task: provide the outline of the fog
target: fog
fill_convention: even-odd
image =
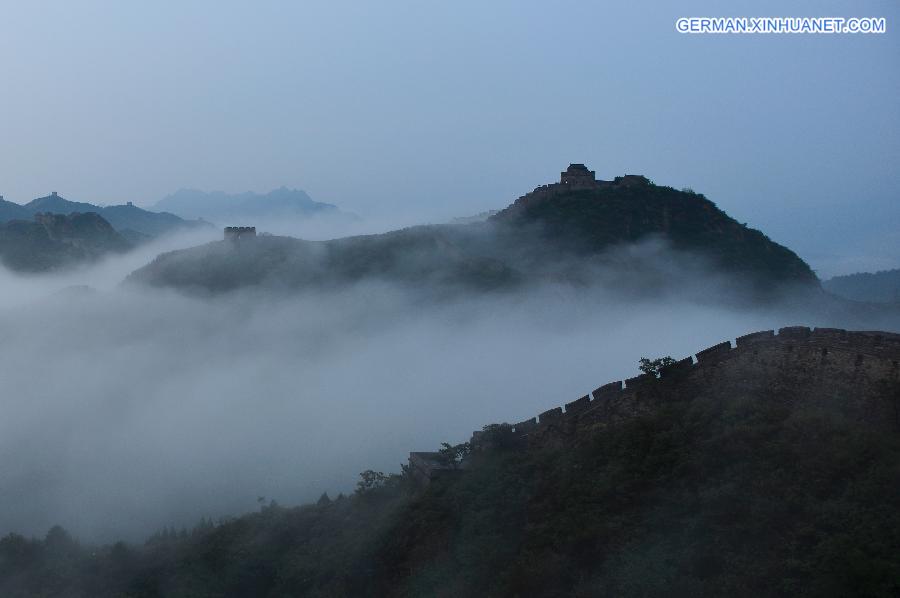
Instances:
[[[264,231],[269,234],[295,237],[313,241],[319,241],[359,235],[377,234],[411,226],[422,224],[422,220],[408,214],[403,215],[359,217],[353,214],[334,214],[326,213],[313,215],[274,217],[258,216],[233,219],[218,219],[213,222],[217,228],[217,238],[221,233],[221,229],[226,226],[243,225],[250,222],[259,231]]]
[[[115,288],[127,274],[144,265],[161,253],[189,247],[204,243],[220,238],[221,231],[210,228],[205,228],[168,235],[147,243],[141,244],[131,251],[123,254],[111,254],[99,261],[48,274],[14,274],[7,270],[0,264],[0,309],[36,301],[60,292],[74,291],[73,287],[89,287],[95,290],[109,290]]]
[[[161,251],[206,240],[203,234],[173,238],[71,273],[26,277],[1,272],[0,357],[3,415],[0,419],[0,535],[11,531],[40,535],[57,522],[85,541],[137,540],[163,526],[192,526],[202,517],[232,516],[255,508],[260,495],[288,505],[352,490],[358,473],[367,468],[397,473],[410,451],[436,449],[442,441],[461,442],[486,423],[521,420],[574,399],[607,382],[637,375],[638,358],[670,355],[679,359],[713,344],[752,331],[794,324],[830,325],[835,323],[772,307],[752,310],[697,304],[675,295],[628,301],[597,286],[544,285],[517,292],[425,303],[400,288],[370,282],[328,293],[282,294],[258,290],[209,299],[119,284],[125,274]],[[695,273],[685,287],[703,287],[716,279]]]

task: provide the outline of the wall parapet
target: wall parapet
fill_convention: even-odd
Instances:
[[[456,471],[456,469],[441,459],[441,454],[437,452],[411,452],[409,456],[409,468],[410,474],[415,480],[421,484],[427,484],[438,476],[449,472]]]
[[[256,236],[256,230],[255,226],[229,226],[224,228],[224,240],[229,241],[238,241],[246,239],[255,238]]]
[[[778,336],[780,340],[789,339],[805,339],[809,337],[811,332],[810,327],[800,326],[793,326],[791,327],[786,327],[778,329]]]
[[[663,379],[669,379],[683,375],[688,372],[693,368],[694,364],[693,358],[689,356],[689,357],[683,359],[662,368],[660,372],[660,377]]]
[[[830,328],[812,328],[801,326],[779,328],[777,335],[774,330],[759,331],[740,336],[734,341],[724,341],[696,353],[696,361],[690,356],[663,368],[658,379],[652,374],[644,374],[623,380],[610,382],[571,402],[545,411],[537,416],[512,425],[505,425],[515,437],[526,437],[549,426],[557,426],[570,418],[577,418],[601,406],[613,405],[627,397],[635,398],[641,390],[656,388],[657,384],[684,376],[695,370],[719,363],[730,356],[767,347],[779,350],[801,344],[869,354],[896,360],[900,358],[900,334],[868,331],[852,331]],[[481,432],[476,432],[473,436],[473,442],[480,438]]]
[[[754,344],[766,342],[774,340],[775,336],[775,330],[768,330],[747,334],[736,338],[736,346],[739,348]]]
[[[822,350],[823,358],[833,350],[853,354],[856,367],[863,363],[865,355],[891,360],[896,373],[900,359],[900,334],[875,331],[848,331],[843,329],[790,326],[779,329],[777,334],[771,329],[738,336],[733,347],[730,340],[719,343],[696,353],[696,362],[690,356],[663,368],[658,379],[653,374],[643,374],[629,379],[610,382],[599,387],[590,393],[562,406],[549,409],[538,415],[515,424],[494,424],[484,427],[502,431],[503,436],[520,446],[523,441],[527,444],[529,438],[553,427],[562,428],[581,417],[589,417],[599,408],[614,413],[626,404],[632,407],[642,402],[641,393],[650,389],[663,388],[671,381],[709,367],[718,367],[719,362],[741,354],[755,354],[761,350],[788,351],[803,346]],[[409,457],[410,471],[418,482],[425,484],[447,471],[457,471],[442,461],[440,453],[430,452],[413,452]],[[492,447],[491,437],[484,431],[475,431],[471,439],[472,446],[481,449]]]
[[[623,381],[617,381],[605,384],[597,388],[591,393],[593,397],[594,401],[601,401],[607,398],[613,397],[623,390]]]
[[[730,341],[725,341],[700,351],[695,354],[698,362],[702,364],[713,363],[719,361],[732,350],[731,343]]]

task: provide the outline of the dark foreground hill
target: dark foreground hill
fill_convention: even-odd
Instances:
[[[0,591],[5,596],[520,596],[896,596],[900,590],[900,388],[897,366],[900,335],[791,328],[751,335],[698,353],[696,365],[688,359],[639,378],[606,385],[584,398],[515,425],[489,425],[469,443],[436,453],[414,453],[400,476],[363,471],[356,493],[292,509],[270,504],[257,513],[215,523],[204,521],[191,531],[164,530],[142,545],[82,546],[57,526],[39,541],[12,534],[0,540]]]
[[[18,272],[43,272],[94,260],[111,253],[121,253],[131,248],[132,244],[116,232],[108,222],[96,213],[76,213],[68,215],[46,213],[36,215],[33,220],[14,220],[0,225],[0,259],[5,267]]]
[[[27,220],[40,213],[51,213],[68,215],[78,213],[95,213],[100,215],[121,234],[132,241],[137,242],[170,233],[209,225],[200,221],[189,221],[169,213],[161,212],[152,212],[135,206],[130,202],[122,205],[100,206],[88,203],[71,201],[54,192],[49,195],[35,199],[24,205],[17,204],[0,199],[0,223],[15,220]]]
[[[537,189],[483,223],[421,226],[383,234],[319,242],[265,236],[236,243],[221,242],[164,255],[131,275],[132,282],[217,293],[255,285],[297,289],[325,287],[375,279],[427,288],[496,289],[545,280],[591,282],[603,273],[612,273],[613,284],[657,287],[663,284],[690,286],[689,273],[714,272],[723,276],[732,287],[768,294],[787,287],[818,288],[818,281],[808,266],[791,251],[733,220],[702,195],[656,186],[644,178],[634,176],[574,185],[560,183]],[[656,250],[632,252],[626,249],[642,242]]]
[[[889,303],[900,304],[900,268],[872,273],[859,273],[834,277],[822,283],[824,288],[834,294],[851,300],[878,303]]]

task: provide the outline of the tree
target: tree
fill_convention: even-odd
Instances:
[[[451,445],[445,442],[441,444],[441,449],[439,450],[440,460],[445,464],[454,468],[454,469],[458,468],[463,459],[470,453],[471,449],[470,443],[466,442],[456,445]]]
[[[654,377],[659,378],[662,369],[677,362],[670,356],[664,356],[666,357],[657,358],[652,360],[647,358],[642,357],[639,361],[639,370],[645,374],[652,374]]]
[[[382,472],[378,472],[371,470],[367,470],[360,473],[360,481],[357,482],[356,494],[364,494],[377,489],[383,486],[387,480],[387,476]]]

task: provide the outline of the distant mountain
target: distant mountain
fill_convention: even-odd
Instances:
[[[489,210],[473,215],[453,218],[450,222],[452,224],[469,224],[479,222],[483,222],[487,220],[491,217],[499,213],[499,210]]]
[[[99,213],[102,208],[98,206],[88,203],[71,201],[59,196],[56,192],[52,192],[50,195],[34,199],[23,206],[32,214],[43,213],[48,213],[65,214],[94,212]]]
[[[327,215],[354,218],[352,215],[342,212],[337,206],[312,200],[307,193],[301,190],[282,187],[264,194],[250,192],[231,194],[219,191],[210,192],[188,189],[180,190],[156,203],[153,208],[173,213],[185,218],[200,218],[221,224],[229,224],[254,223],[260,221],[290,218],[307,218],[314,215]]]
[[[132,244],[116,232],[110,224],[95,212],[64,215],[60,214],[38,213],[32,221],[14,220],[0,225],[0,261],[9,269],[21,272],[39,272],[57,269],[96,259],[108,254],[124,252],[131,248]]]
[[[93,212],[99,214],[118,231],[133,241],[137,242],[180,230],[184,230],[209,225],[200,221],[187,221],[173,214],[152,212],[135,206],[130,202],[124,205],[100,206],[89,203],[70,201],[54,192],[49,195],[32,200],[23,206],[0,199],[0,222],[7,222],[11,220],[29,220],[36,214],[41,213],[68,214]]]
[[[103,207],[100,213],[106,219],[119,231],[127,235],[131,231],[145,236],[154,237],[177,231],[211,226],[209,224],[200,220],[185,220],[171,213],[149,211],[138,207],[129,202],[126,204]]]
[[[823,282],[823,287],[828,291],[834,294],[852,300],[879,303],[900,303],[900,268],[872,273],[859,273],[834,277]]]
[[[4,200],[2,196],[0,196],[0,222],[6,222],[12,220],[29,220],[32,216],[32,212],[19,204]]]
[[[614,274],[604,282],[615,287],[639,286],[646,290],[665,285],[689,286],[694,282],[679,269],[717,269],[736,285],[769,295],[786,286],[819,287],[811,268],[791,251],[733,220],[703,196],[655,185],[642,177],[624,177],[608,182],[596,181],[590,186],[558,184],[542,187],[482,223],[420,226],[384,234],[313,242],[284,237],[261,237],[236,243],[220,242],[163,255],[130,276],[131,281],[216,292],[261,284],[285,288],[307,288],[347,284],[366,279],[381,279],[421,288],[447,289],[451,287],[490,290],[547,280],[563,280],[578,284],[595,281],[598,268]],[[654,257],[671,262],[664,268],[642,268],[641,258],[615,249],[654,239],[679,254]]]

